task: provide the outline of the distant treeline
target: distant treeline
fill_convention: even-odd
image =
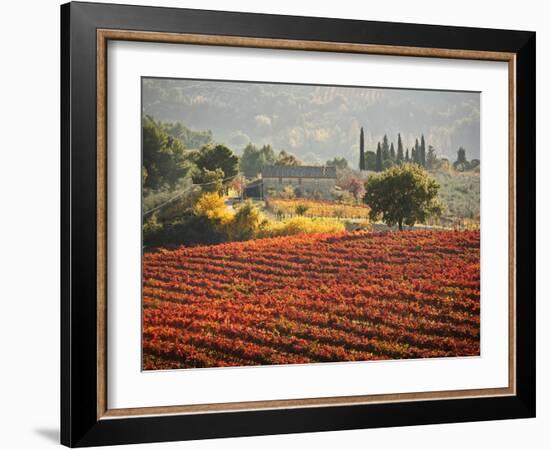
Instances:
[[[364,135],[363,128],[361,128],[360,135],[360,147],[359,170],[380,172],[389,168],[396,164],[411,163],[415,163],[429,170],[434,170],[451,164],[447,158],[438,158],[435,148],[431,144],[426,147],[426,143],[423,133],[419,141],[416,137],[414,147],[404,149],[402,139],[398,132],[397,147],[391,142],[389,142],[387,135],[384,135],[382,141],[377,143],[376,151],[365,151],[364,144]],[[479,167],[479,160],[468,161],[466,157],[466,150],[461,146],[457,152],[457,160],[453,162],[453,166],[456,170],[461,171],[473,170]]]
[[[214,142],[211,131],[195,131],[188,128],[179,122],[159,122],[149,115],[143,117],[143,163],[142,170],[144,191],[154,191],[172,189],[186,180],[191,180],[195,184],[206,184],[218,185],[233,178],[240,172],[248,178],[254,178],[259,174],[262,167],[266,165],[276,165],[295,166],[303,164],[296,156],[284,150],[276,152],[269,144],[258,147],[251,143],[245,147],[240,157],[224,144]]]
[[[263,166],[270,165],[297,166],[303,164],[300,159],[286,150],[275,151],[271,145],[257,146],[250,142],[243,150],[240,157],[224,144],[214,142],[212,131],[196,131],[188,128],[180,122],[161,122],[146,114],[143,118],[143,162],[142,171],[144,195],[153,192],[172,190],[183,185],[198,184],[212,185],[212,191],[221,190],[223,184],[235,178],[239,173],[252,180],[258,176]],[[459,147],[456,161],[452,162],[445,158],[439,158],[434,147],[426,144],[423,134],[411,148],[404,148],[401,135],[397,135],[397,145],[389,141],[387,135],[377,144],[376,151],[365,151],[363,128],[361,128],[359,170],[380,172],[396,165],[406,163],[415,163],[429,170],[453,168],[458,171],[479,171],[479,160],[475,159],[468,161],[465,148]],[[347,160],[341,156],[326,161],[324,165],[337,167],[341,173],[353,171]]]

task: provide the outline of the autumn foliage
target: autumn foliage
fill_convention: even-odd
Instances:
[[[295,199],[273,198],[266,198],[266,208],[273,213],[283,215],[281,216],[303,215],[307,217],[322,217],[345,218],[353,218],[368,219],[370,208],[363,204],[350,204],[311,199]],[[304,212],[300,214],[297,212],[301,206]]]
[[[480,314],[479,231],[407,231],[399,233],[369,233],[361,231],[280,237],[144,253],[143,264],[143,369],[160,369],[303,363],[330,361],[355,361],[480,355]]]

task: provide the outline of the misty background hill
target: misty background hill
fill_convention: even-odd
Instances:
[[[423,132],[427,144],[434,146],[439,156],[454,160],[459,146],[466,148],[468,159],[479,158],[480,134],[480,93],[321,86],[144,78],[143,83],[143,113],[162,121],[182,122],[193,130],[211,130],[215,141],[224,143],[238,154],[250,141],[256,145],[271,144],[276,150],[285,149],[307,163],[321,163],[336,156],[345,157],[355,167],[359,157],[359,135],[361,125],[365,132],[365,150],[375,151],[377,143],[386,133],[390,141],[397,143],[397,133],[401,133],[404,147],[410,148]]]

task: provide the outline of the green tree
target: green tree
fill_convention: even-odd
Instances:
[[[473,159],[469,162],[470,170],[477,168],[480,164],[480,160],[478,159]]]
[[[265,145],[259,149],[250,142],[244,149],[239,161],[239,166],[242,173],[248,178],[255,178],[261,170],[263,166],[275,164],[276,156],[274,151],[270,145]]]
[[[420,151],[420,164],[422,167],[426,167],[426,146],[425,141],[423,133],[421,136]]]
[[[364,149],[364,134],[363,127],[361,127],[360,134],[360,149],[359,170],[361,171],[366,170],[365,152]]]
[[[383,165],[382,152],[380,142],[378,142],[378,144],[376,154],[376,162],[375,171],[377,172],[381,172],[383,169]]]
[[[190,154],[179,140],[167,134],[160,123],[156,122],[153,117],[147,115],[143,118],[142,135],[143,148],[142,161],[142,178],[144,188],[149,188],[154,190],[166,187],[173,188],[183,178],[189,174],[194,170],[194,165],[190,158]]]
[[[462,147],[460,147],[457,152],[457,159],[453,164],[454,169],[460,171],[465,171],[469,169],[469,164],[466,155],[466,150]]]
[[[196,160],[196,164],[199,170],[206,169],[210,171],[214,171],[217,169],[222,169],[226,181],[236,176],[238,172],[238,168],[239,158],[227,147],[221,144],[217,144],[215,145],[209,145],[202,147],[197,156]]]
[[[442,206],[437,197],[440,185],[422,168],[413,164],[395,165],[382,173],[370,176],[365,183],[366,192],[364,200],[370,207],[369,215],[371,220],[377,220],[381,218],[388,226],[398,225],[399,230],[403,230],[403,225],[412,226],[417,222],[424,222],[428,217],[440,215],[442,211]]]
[[[336,167],[337,169],[344,170],[348,168],[349,167],[348,162],[344,157],[334,157],[333,159],[329,160],[328,159],[325,163],[327,167]]]
[[[239,168],[242,173],[248,178],[252,178],[256,177],[259,172],[261,168],[261,164],[259,160],[260,156],[260,152],[254,144],[248,143],[245,148],[244,148],[239,160]]]
[[[211,170],[204,168],[194,177],[194,182],[201,185],[202,192],[215,192],[221,195],[223,191],[224,185],[224,173],[222,169],[218,168],[215,170]]]
[[[418,139],[415,139],[414,154],[414,161],[415,163],[420,165],[421,164],[421,160],[420,147]]]
[[[376,169],[376,153],[372,151],[367,151],[365,154],[366,166],[366,170],[375,171]]]
[[[203,131],[195,131],[188,128],[181,122],[169,122],[162,124],[164,130],[171,136],[180,140],[186,148],[193,149],[198,149],[205,145],[211,143],[213,138],[211,130]]]
[[[388,141],[387,135],[384,135],[382,145],[382,158],[384,161],[390,159],[390,149]]]
[[[292,154],[285,151],[286,150],[281,150],[279,154],[275,163],[275,165],[282,166],[298,166],[302,165],[302,163],[297,157]]]
[[[390,159],[393,161],[397,160],[396,159],[396,153],[393,142],[392,142],[390,146]]]
[[[410,162],[409,151],[408,147],[406,150],[405,158],[405,162]]]
[[[397,162],[399,163],[403,163],[405,158],[404,155],[404,153],[402,141],[400,133],[398,133],[397,155]]]
[[[467,162],[466,151],[463,147],[460,147],[457,152],[457,161],[455,161],[459,163],[463,163]]]
[[[438,164],[437,155],[435,150],[433,146],[429,145],[428,148],[428,152],[426,158],[426,167],[431,170],[436,169]]]
[[[296,214],[300,216],[306,215],[305,214],[309,208],[309,207],[303,204],[298,204],[295,209]]]
[[[232,221],[228,222],[227,231],[229,241],[240,241],[252,239],[254,238],[259,230],[262,221],[262,217],[258,209],[248,200],[245,204],[238,209]]]

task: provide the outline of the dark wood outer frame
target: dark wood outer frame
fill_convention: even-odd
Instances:
[[[61,6],[61,224],[61,443],[70,446],[83,446],[301,432],[529,417],[535,414],[535,72],[535,33],[530,32],[270,15],[85,3],[71,3]],[[433,400],[378,402],[300,407],[222,412],[197,413],[109,418],[103,402],[99,347],[103,346],[105,336],[98,332],[97,321],[105,312],[98,308],[98,285],[102,287],[100,260],[103,256],[97,233],[104,228],[99,213],[98,180],[103,180],[105,167],[98,164],[96,124],[101,127],[104,120],[96,115],[97,94],[102,78],[97,76],[98,30],[105,30],[113,39],[119,31],[127,37],[134,32],[185,34],[210,38],[212,45],[220,45],[219,35],[235,42],[277,40],[284,46],[287,41],[303,41],[309,49],[315,41],[335,51],[349,51],[355,46],[371,45],[370,53],[385,53],[398,47],[410,55],[471,58],[477,52],[485,53],[484,59],[508,60],[515,69],[515,128],[512,123],[510,137],[515,139],[515,165],[510,166],[511,175],[515,177],[515,227],[511,234],[511,244],[515,243],[516,279],[515,364],[515,394]]]

